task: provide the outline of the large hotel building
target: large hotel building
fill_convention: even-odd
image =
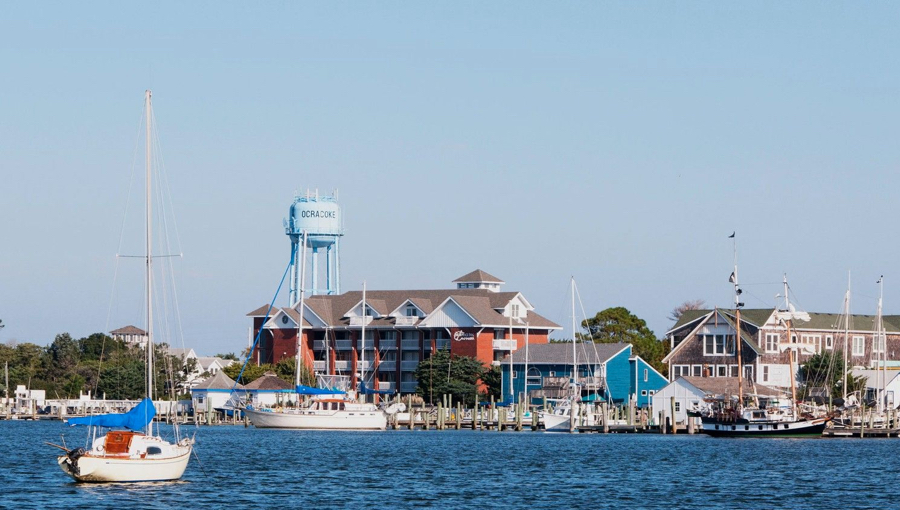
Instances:
[[[441,348],[454,354],[473,357],[489,365],[525,345],[526,336],[530,344],[546,344],[551,331],[562,327],[534,312],[534,308],[520,292],[501,292],[504,282],[478,269],[455,280],[453,289],[367,291],[364,304],[362,290],[333,295],[313,295],[304,299],[302,313],[298,302],[295,307],[273,308],[267,321],[268,304],[248,314],[253,320],[252,334],[261,338],[251,358],[259,364],[276,363],[285,358],[295,358],[299,344],[302,360],[317,373],[349,375],[355,388],[358,375],[365,370],[368,381],[373,373],[379,389],[413,394],[418,384],[412,375],[419,362]],[[298,340],[302,315],[302,340]]]

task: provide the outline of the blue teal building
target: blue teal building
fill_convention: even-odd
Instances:
[[[605,401],[617,404],[627,403],[633,398],[639,407],[650,407],[653,394],[668,384],[668,380],[639,356],[632,355],[632,345],[624,343],[588,343],[556,343],[529,345],[527,349],[521,348],[504,358],[500,363],[504,401],[516,401],[527,396],[534,402],[546,398],[562,398],[569,394],[573,373],[573,365],[577,366],[576,373],[582,399],[588,401]]]

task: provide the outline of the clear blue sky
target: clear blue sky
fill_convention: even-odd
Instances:
[[[609,306],[626,305],[661,335],[670,325],[668,311],[688,298],[725,306],[730,303],[731,231],[738,231],[741,277],[748,306],[773,306],[783,271],[787,272],[800,306],[809,311],[838,312],[850,269],[854,280],[854,313],[874,313],[877,275],[886,275],[886,312],[900,313],[897,227],[900,97],[900,5],[893,3],[498,2],[44,3],[7,3],[0,18],[0,317],[6,325],[0,339],[48,344],[59,331],[81,336],[106,328],[113,270],[144,90],[151,87],[184,255],[179,293],[187,345],[204,354],[239,350],[246,344],[247,312],[269,300],[287,262],[290,247],[281,224],[295,190],[339,188],[347,232],[342,246],[343,288],[437,288],[478,267],[503,279],[551,319],[568,325],[567,284],[574,274],[590,314]],[[111,328],[140,320],[125,314],[112,318]]]

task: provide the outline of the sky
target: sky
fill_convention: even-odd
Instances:
[[[888,2],[752,2],[201,2],[11,3],[0,14],[0,283],[0,340],[49,344],[59,332],[79,337],[141,321],[140,309],[123,296],[140,293],[140,263],[114,257],[144,249],[120,233],[141,211],[133,178],[144,90],[151,89],[181,258],[174,261],[184,343],[202,355],[239,351],[247,345],[248,312],[271,300],[291,252],[281,223],[296,192],[338,189],[346,233],[340,246],[343,290],[448,288],[452,280],[478,267],[506,281],[505,290],[520,290],[542,316],[570,325],[568,287],[574,276],[587,316],[610,306],[626,306],[660,336],[670,327],[669,311],[687,299],[729,307],[735,231],[740,275],[747,307],[774,306],[786,272],[797,307],[808,311],[839,312],[850,275],[855,313],[875,313],[878,276],[884,274],[885,313],[900,313],[896,190],[900,189],[900,61],[900,5]]]

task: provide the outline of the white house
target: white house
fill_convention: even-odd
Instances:
[[[222,408],[230,398],[232,390],[245,390],[242,385],[237,384],[222,371],[218,371],[216,374],[198,383],[191,391],[193,409],[197,412],[211,412],[218,408]]]
[[[657,392],[652,399],[653,418],[655,422],[659,420],[662,412],[662,424],[671,419],[674,407],[675,424],[686,425],[688,416],[686,412],[701,409],[705,396],[728,395],[737,395],[738,385],[738,377],[706,377],[680,376]],[[755,393],[775,396],[781,394],[781,390],[759,385],[753,385],[745,379],[743,383],[744,394],[749,395]]]
[[[900,371],[896,370],[886,370],[883,375],[884,379],[884,402],[888,408],[896,408],[900,402]],[[849,372],[856,377],[863,377],[867,379],[866,388],[866,400],[876,400],[878,389],[882,389],[881,380],[882,374],[877,370],[866,370],[854,369]]]

